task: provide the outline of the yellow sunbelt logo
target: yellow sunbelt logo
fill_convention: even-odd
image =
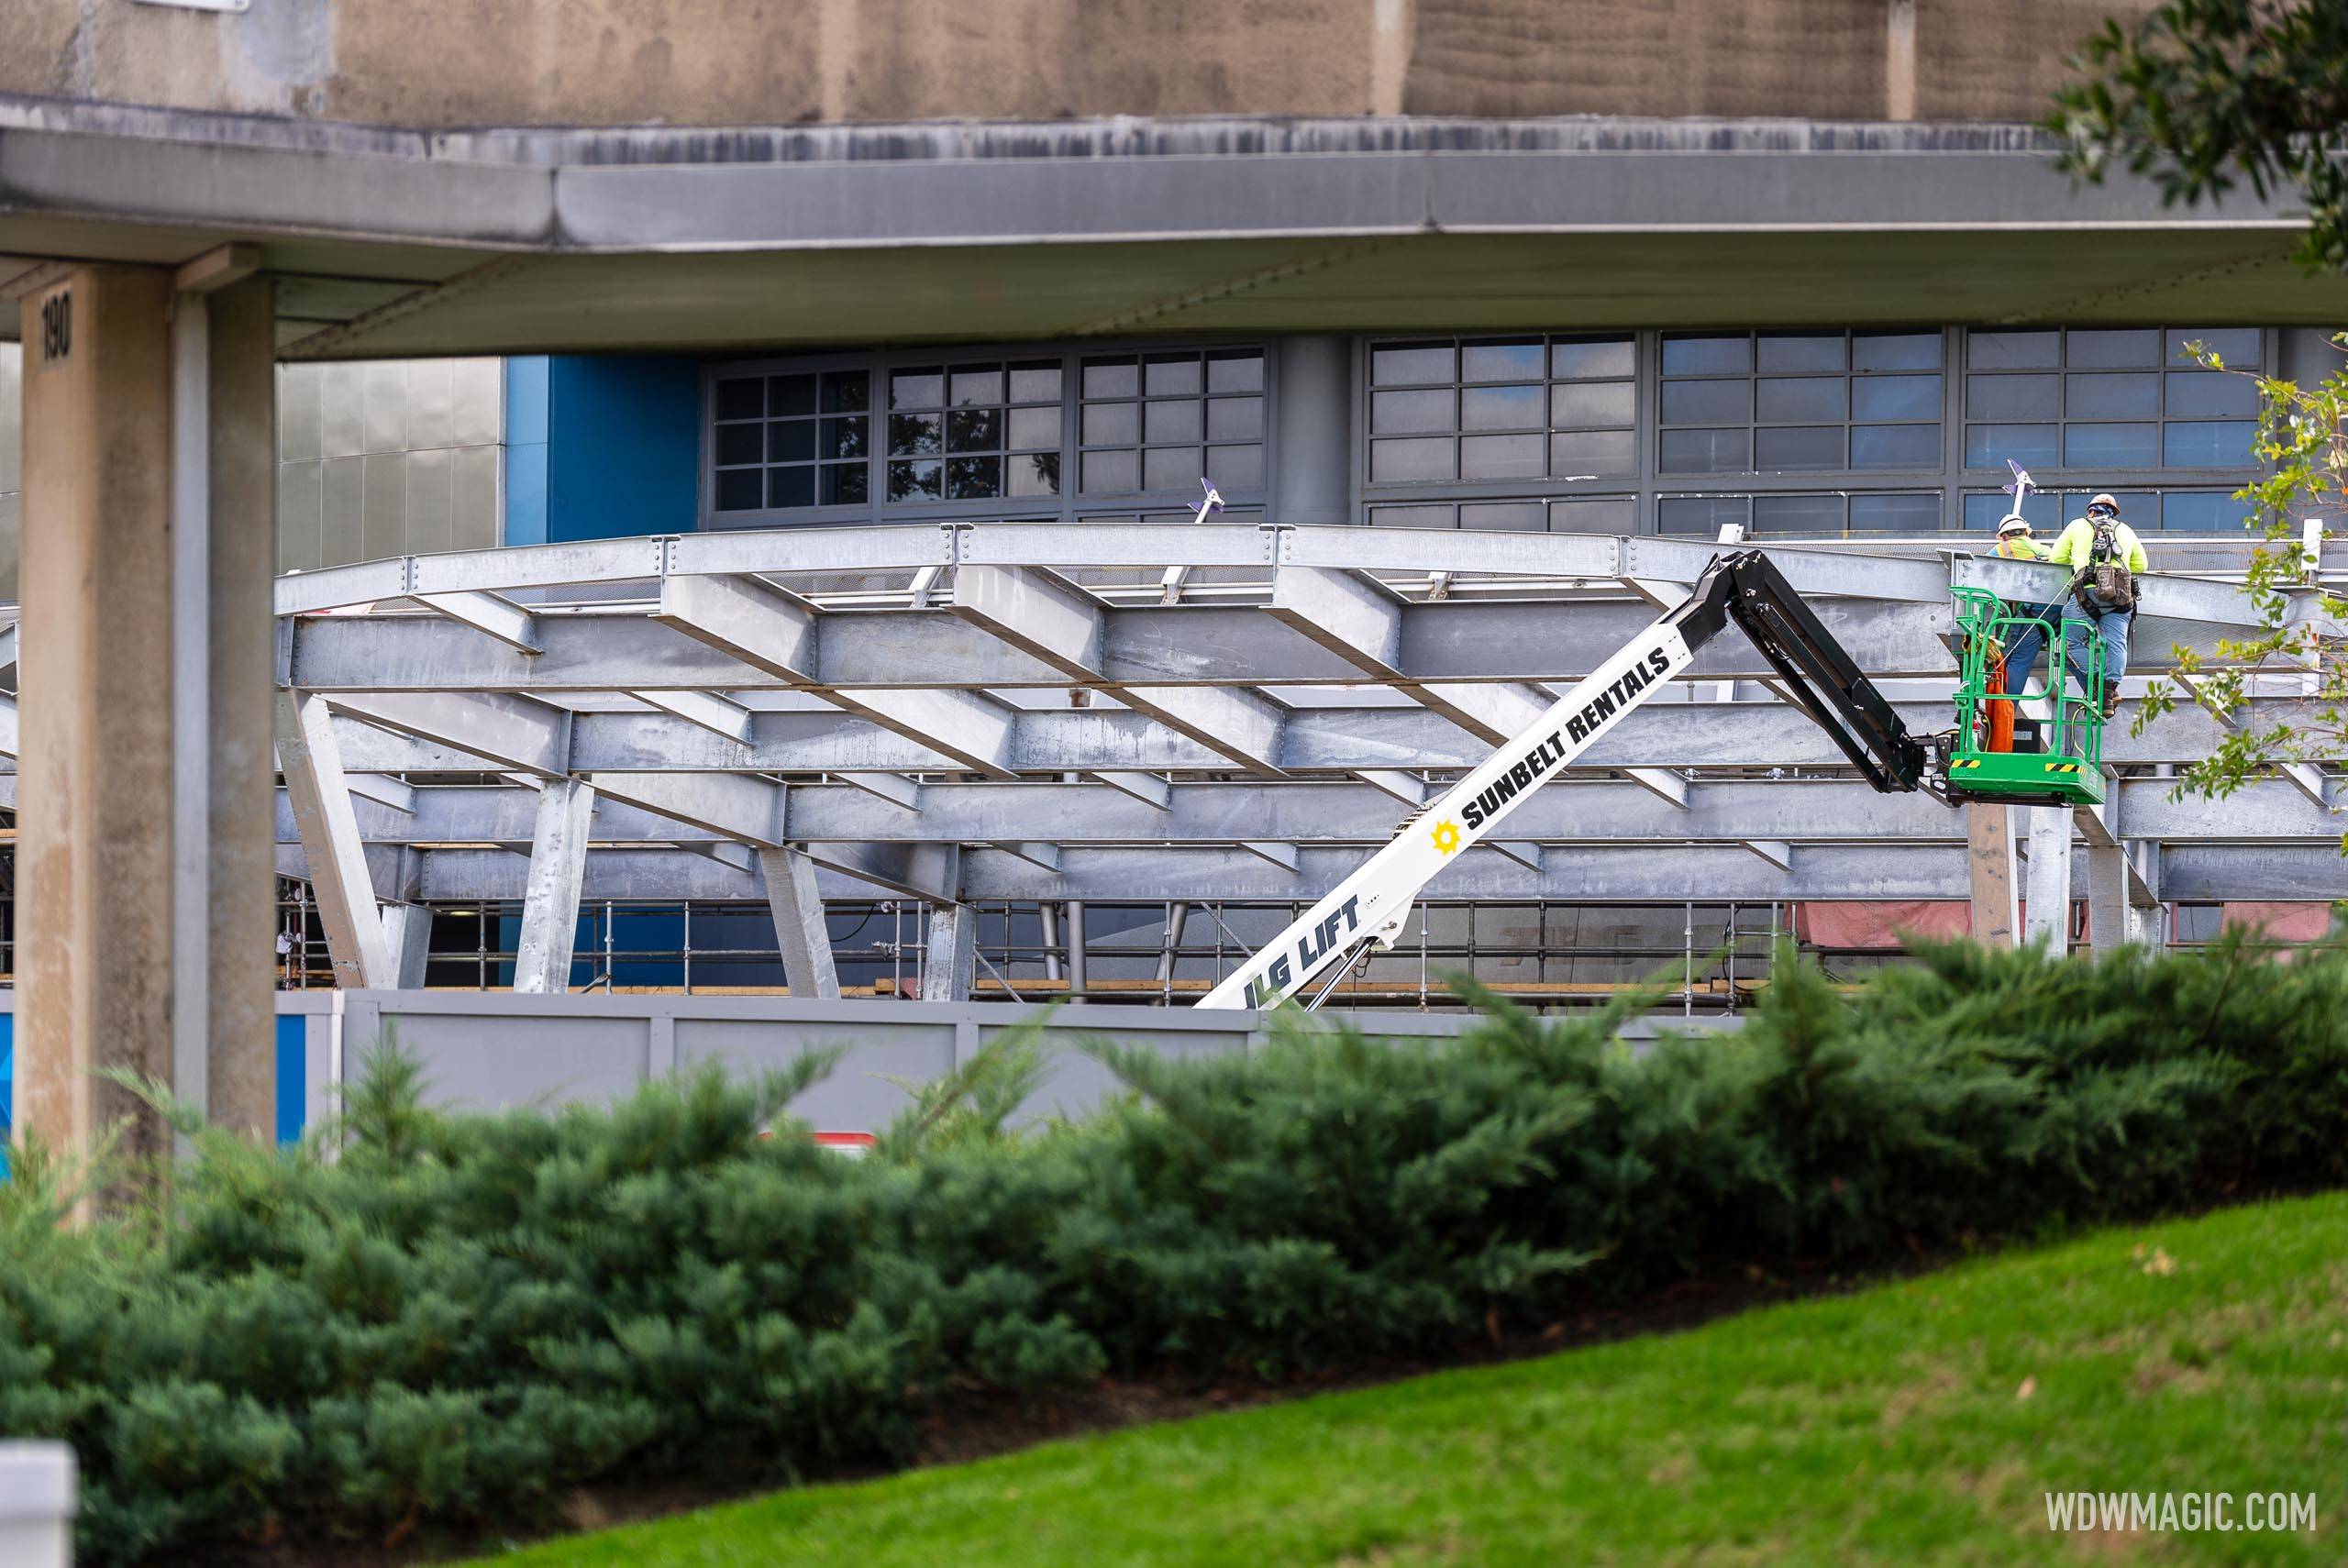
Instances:
[[[1458,825],[1446,818],[1438,823],[1432,831],[1432,842],[1438,852],[1446,856],[1453,855],[1460,848],[1461,834]]]

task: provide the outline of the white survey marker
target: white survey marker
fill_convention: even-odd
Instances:
[[[1393,946],[1420,892],[1456,857],[1493,831],[1528,795],[1589,748],[1629,712],[1685,670],[1711,636],[1733,619],[1778,673],[1782,683],[1879,791],[1911,791],[1924,787],[1925,749],[1766,556],[1748,550],[1713,561],[1687,600],[1600,664],[1535,721],[1425,807],[1392,840],[1200,1000],[1202,1008],[1263,1008],[1288,999],[1325,971],[1370,949]]]

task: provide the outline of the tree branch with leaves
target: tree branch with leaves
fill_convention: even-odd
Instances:
[[[2309,389],[2285,379],[2258,377],[2260,422],[2253,447],[2265,476],[2235,493],[2252,511],[2247,525],[2256,535],[2244,581],[2260,629],[2247,637],[2220,639],[2210,656],[2179,645],[2175,673],[2154,679],[2132,728],[2137,734],[2185,701],[2217,718],[2225,732],[2210,755],[2187,766],[2177,790],[2218,799],[2293,765],[2340,764],[2348,756],[2348,598],[2319,582],[2309,546],[2320,549],[2323,530],[2308,531],[2303,518],[2343,507],[2348,489],[2348,368]],[[2198,342],[2187,346],[2198,362],[2212,370],[2230,370],[2220,356]],[[2254,695],[2284,698],[2289,705],[2252,721]],[[2334,339],[2348,349],[2348,333]]]
[[[2093,182],[2115,166],[2156,182],[2167,204],[2214,200],[2244,182],[2264,201],[2296,189],[2310,223],[2298,255],[2309,268],[2348,272],[2348,6],[2341,0],[2168,0],[2131,26],[2113,19],[2084,40],[2068,61],[2078,80],[2058,91],[2047,127],[2062,138],[2061,168]]]

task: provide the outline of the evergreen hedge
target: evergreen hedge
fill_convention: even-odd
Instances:
[[[203,1132],[197,1156],[95,1224],[61,1225],[75,1182],[30,1148],[0,1194],[0,1435],[67,1438],[83,1464],[83,1561],[127,1565],[295,1531],[383,1536],[463,1520],[527,1530],[580,1485],[683,1476],[749,1484],[901,1461],[942,1394],[961,1388],[1036,1393],[1121,1372],[1279,1375],[1361,1358],[1442,1353],[1496,1321],[1543,1323],[1567,1300],[1628,1297],[1694,1276],[1822,1259],[1866,1261],[2272,1187],[2348,1181],[2348,946],[2272,962],[2231,941],[2204,955],[2122,954],[2094,964],[1944,945],[1845,996],[1788,953],[1744,1032],[1629,1047],[1615,1037],[1628,1009],[1545,1020],[1480,994],[1483,1021],[1455,1042],[1382,1043],[1349,1032],[1289,1030],[1258,1055],[1180,1064],[1110,1043],[1093,1048],[1134,1091],[1078,1125],[1007,1129],[1039,1071],[1033,1037],[985,1054],[950,1082],[923,1089],[869,1160],[842,1160],[774,1117],[826,1064],[751,1084],[704,1076],[656,1084],[615,1107],[471,1117],[423,1110],[414,1066],[384,1052],[333,1125],[288,1153]]]

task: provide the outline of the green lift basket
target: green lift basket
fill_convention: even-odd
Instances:
[[[2086,670],[2076,670],[2066,656],[2060,604],[2046,607],[2045,620],[1978,587],[1955,587],[1960,672],[1953,732],[1944,737],[1943,775],[1951,799],[2030,805],[2098,805],[2104,800],[2102,687],[2103,642],[2099,635],[2085,638]],[[2005,653],[2034,622],[2045,634],[2047,684],[2043,701],[2006,690],[2001,674]],[[2029,672],[2016,670],[2011,684],[2026,685]]]

